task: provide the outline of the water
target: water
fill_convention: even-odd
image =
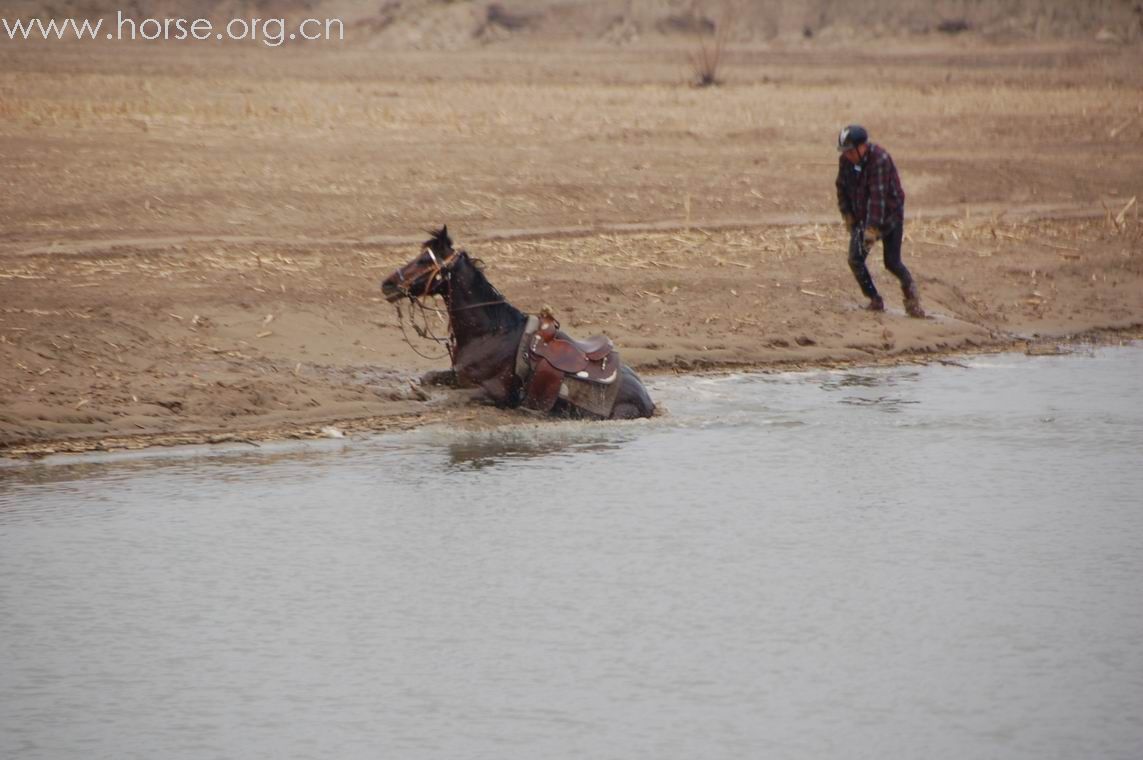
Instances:
[[[555,424],[476,433],[445,430],[292,446],[77,458],[0,467],[0,758],[118,758],[1140,758],[1143,744],[1143,349],[1118,348],[1059,358],[985,357],[950,366],[656,380],[653,391],[673,412],[666,418],[627,424]]]

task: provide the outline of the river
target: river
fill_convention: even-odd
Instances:
[[[26,760],[113,758],[890,758],[1138,758],[1143,756],[1143,346],[1083,349],[1071,356],[993,355],[923,366],[651,379],[652,392],[670,414],[641,422],[528,424],[486,431],[428,428],[409,433],[297,444],[75,456],[0,465],[0,757]]]

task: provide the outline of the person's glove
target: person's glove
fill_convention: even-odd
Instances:
[[[864,228],[863,236],[863,240],[866,248],[872,247],[881,237],[880,231],[876,227],[871,226]]]
[[[845,224],[848,230],[849,228],[851,231],[857,222],[854,215],[847,212],[842,212],[842,217]]]

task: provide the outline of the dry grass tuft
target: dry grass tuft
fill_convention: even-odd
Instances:
[[[726,44],[730,34],[733,30],[738,16],[736,3],[728,1],[723,3],[720,17],[715,23],[713,40],[709,40],[706,33],[700,32],[698,38],[699,49],[691,54],[690,61],[696,87],[709,87],[721,84],[718,73],[722,63]]]

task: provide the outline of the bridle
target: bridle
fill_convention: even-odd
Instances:
[[[458,307],[449,306],[446,310],[427,305],[426,300],[433,295],[438,279],[443,283],[445,290],[443,297],[447,304],[451,304],[453,266],[461,254],[453,249],[448,256],[439,261],[431,247],[426,246],[425,250],[432,263],[431,273],[427,277],[421,293],[416,294],[404,286],[406,279],[403,268],[398,268],[395,272],[398,290],[408,298],[412,307],[421,311],[423,327],[416,324],[414,315],[410,313],[410,324],[420,337],[445,345],[451,363],[455,363],[456,340],[451,317],[451,312],[463,311],[507,302],[504,298]],[[447,339],[435,336],[428,324],[427,312],[450,315],[448,323],[449,333]],[[399,302],[395,302],[399,326],[406,342],[414,352],[423,358],[434,360],[442,358],[446,355],[429,356],[420,352],[409,339],[405,330],[403,315]],[[417,280],[424,274],[418,273]]]
[[[400,267],[394,271],[397,289],[408,299],[413,310],[419,310],[421,315],[421,325],[417,324],[415,313],[411,309],[409,323],[420,338],[446,345],[446,354],[431,355],[421,352],[411,340],[405,328],[404,314],[399,301],[394,302],[399,327],[406,344],[420,357],[434,361],[449,356],[451,365],[455,351],[455,340],[450,319],[449,324],[449,334],[447,338],[437,337],[429,325],[428,312],[441,313],[445,311],[426,304],[426,300],[432,295],[438,279],[450,269],[458,254],[454,250],[442,263],[430,247],[426,246],[424,250],[428,255],[432,264],[431,273],[427,276],[421,293],[414,293],[411,288],[425,273],[419,271],[416,278],[407,286],[406,267]],[[446,287],[451,290],[451,280],[445,278]]]
[[[439,261],[431,247],[426,246],[424,250],[428,255],[432,264],[431,275],[426,279],[423,291],[419,294],[415,294],[404,285],[406,279],[403,266],[394,272],[397,278],[397,288],[407,297],[411,300],[422,300],[430,296],[438,278],[445,272],[449,270],[459,254],[454,250],[443,261]],[[422,275],[418,272],[418,279]]]

